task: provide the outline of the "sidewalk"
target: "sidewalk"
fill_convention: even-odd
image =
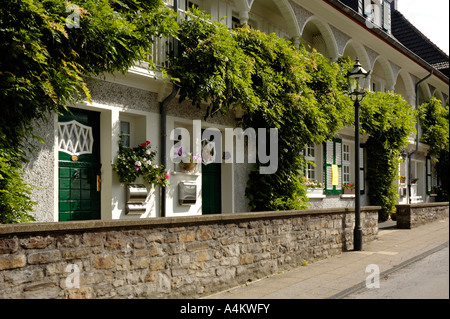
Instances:
[[[204,298],[207,299],[312,299],[343,298],[348,294],[364,287],[366,279],[373,271],[366,272],[366,267],[373,264],[379,266],[381,279],[390,273],[443,248],[449,244],[449,218],[409,230],[401,230],[389,225],[381,226],[379,232],[379,240],[363,245],[363,251],[359,252],[350,251],[315,263],[268,277],[252,283],[247,286],[241,286]]]

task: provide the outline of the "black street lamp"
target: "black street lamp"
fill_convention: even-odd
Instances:
[[[368,81],[370,73],[363,69],[357,57],[353,70],[347,73],[351,97],[354,101],[355,111],[355,217],[354,240],[354,251],[362,251],[362,232],[360,214],[360,197],[361,191],[360,182],[360,114],[359,116],[360,108],[360,103],[366,94],[365,88],[368,86]]]

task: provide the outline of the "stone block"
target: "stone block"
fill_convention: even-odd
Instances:
[[[142,249],[146,248],[146,243],[145,238],[141,237],[135,237],[132,242],[133,248],[138,249]]]
[[[202,226],[204,227],[199,227],[198,231],[197,232],[197,239],[200,241],[206,241],[211,239],[212,237],[212,231],[211,227],[206,227]]]
[[[15,238],[0,238],[0,254],[9,254],[17,252],[19,246],[17,237],[13,237]]]
[[[149,258],[145,257],[141,257],[143,258],[132,259],[131,262],[131,269],[143,269],[148,268],[150,262]]]
[[[207,249],[209,247],[208,243],[204,242],[194,242],[187,245],[186,246],[187,251],[191,251]]]
[[[57,237],[57,247],[60,248],[75,248],[80,246],[81,242],[81,235],[77,234],[69,234],[71,233],[67,234],[61,235]]]
[[[91,250],[88,248],[78,248],[74,249],[66,250],[62,251],[62,255],[63,259],[69,260],[73,259],[88,258],[91,256]]]
[[[149,269],[152,271],[162,270],[165,269],[165,259],[161,258],[154,258],[150,260]]]
[[[194,232],[190,231],[188,232],[186,232],[179,234],[179,241],[182,242],[192,242],[196,239],[195,238]]]
[[[94,258],[93,264],[94,268],[99,269],[110,269],[116,266],[115,257],[112,255],[99,255]]]
[[[95,293],[92,287],[82,287],[80,288],[73,288],[65,290],[64,295],[65,299],[90,299],[95,298]]]
[[[177,242],[177,235],[173,234],[169,235],[167,235],[164,240],[165,243],[173,243]]]
[[[208,252],[206,251],[200,251],[202,252],[198,252],[196,256],[196,260],[199,262],[207,261],[211,259],[211,258]]]
[[[33,265],[34,264],[43,264],[55,262],[61,260],[61,252],[58,250],[47,250],[40,252],[36,252],[28,254],[28,263]]]
[[[84,244],[90,247],[92,247],[101,246],[103,243],[103,233],[87,232],[83,234],[82,239]]]
[[[240,261],[240,265],[248,265],[253,263],[254,259],[254,255],[250,254],[246,254],[242,256],[241,255]]]
[[[23,248],[30,249],[43,249],[47,247],[52,244],[55,240],[55,238],[48,236],[32,236],[34,237],[25,238],[20,240],[20,244]]]
[[[105,239],[105,243],[104,244],[106,249],[111,250],[117,250],[124,249],[126,246],[126,238],[123,233],[122,233],[118,231],[113,231],[115,232],[108,232]]]

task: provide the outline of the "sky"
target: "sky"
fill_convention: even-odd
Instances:
[[[449,55],[449,6],[450,0],[398,0],[398,10],[418,29],[442,50]]]

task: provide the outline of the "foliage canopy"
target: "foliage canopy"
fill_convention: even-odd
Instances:
[[[404,100],[402,96],[391,92],[385,93],[378,92],[368,94],[361,103],[361,130],[370,135],[366,144],[367,158],[367,172],[366,176],[369,186],[369,196],[371,205],[378,205],[382,207],[379,216],[380,221],[386,221],[391,213],[395,213],[395,207],[398,197],[397,187],[398,169],[401,158],[401,151],[407,147],[408,143],[408,138],[415,130],[416,117],[414,109]]]
[[[0,119],[0,175],[2,179],[0,186],[0,209],[3,215],[12,215],[30,210],[27,186],[20,181],[21,162],[25,160],[24,154],[35,120],[46,120],[51,112],[56,112],[85,97],[90,101],[90,94],[84,80],[86,76],[100,75],[104,73],[120,72],[125,73],[137,60],[146,60],[150,54],[154,36],[168,36],[176,32],[177,26],[171,10],[165,6],[162,0],[77,0],[77,6],[70,6],[70,1],[52,0],[0,0],[0,104],[2,108],[2,115]],[[23,205],[14,205],[6,198],[13,186],[20,198]],[[66,21],[72,13],[78,16],[79,20]],[[0,223],[10,222],[9,218],[1,218]]]
[[[181,22],[179,35],[182,51],[180,55],[174,58],[172,71],[179,84],[181,100],[189,98],[198,105],[210,102],[206,117],[211,116],[218,112],[225,113],[237,107],[244,109],[245,113],[242,123],[244,127],[278,129],[279,166],[277,173],[270,175],[259,175],[259,163],[250,176],[246,194],[253,210],[280,210],[305,208],[307,202],[305,186],[302,179],[305,162],[302,153],[306,145],[320,143],[334,136],[340,128],[350,123],[353,113],[351,101],[346,94],[346,72],[351,66],[349,60],[343,60],[338,63],[331,63],[318,52],[306,50],[303,46],[297,50],[292,43],[273,34],[267,35],[259,31],[246,27],[230,30],[218,22],[211,22],[210,17],[199,12],[194,12]]]

